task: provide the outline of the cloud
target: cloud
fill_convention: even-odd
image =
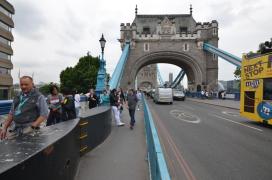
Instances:
[[[268,40],[271,36],[271,32],[268,30],[272,28],[270,21],[272,15],[270,10],[272,5],[271,0],[238,0],[232,1],[224,0],[220,1],[214,0],[201,1],[197,0],[171,0],[171,7],[167,1],[159,0],[154,0],[146,1],[138,0],[133,3],[126,0],[108,1],[104,0],[96,1],[80,0],[76,1],[72,0],[48,0],[44,1],[30,0],[9,0],[14,6],[16,11],[15,16],[15,26],[14,30],[15,40],[12,44],[14,51],[14,55],[11,60],[14,64],[13,75],[15,78],[19,67],[27,72],[34,72],[37,79],[45,82],[58,81],[60,71],[77,63],[79,57],[85,55],[88,50],[94,56],[98,56],[101,51],[98,40],[103,32],[107,41],[105,51],[105,57],[107,64],[107,72],[112,73],[120,57],[121,53],[120,44],[117,39],[120,37],[120,23],[131,23],[134,18],[134,12],[135,4],[138,4],[139,14],[163,14],[167,13],[172,14],[185,14],[189,12],[189,4],[193,4],[193,14],[196,21],[204,22],[214,19],[218,20],[219,24],[219,47],[240,57],[241,53],[257,49],[258,44],[262,41]],[[219,79],[229,80],[233,78],[233,72],[235,67],[226,63],[222,60],[219,60]],[[162,65],[160,68],[164,79],[168,79],[168,73],[173,71],[176,76],[180,68],[170,65],[166,66]]]
[[[41,66],[40,64],[41,63],[36,61],[30,60],[22,60],[24,61],[16,62],[14,60],[14,63],[16,63],[16,66],[22,68],[30,68],[30,67],[35,69]]]
[[[36,39],[42,39],[44,35],[43,31],[42,30],[46,23],[46,20],[41,11],[32,4],[26,1],[20,1],[18,0],[13,4],[16,10],[14,18],[15,26],[15,32],[27,38],[38,40]]]
[[[220,27],[224,27],[231,26],[232,23],[234,22],[236,15],[233,11],[233,8],[231,4],[223,2],[219,2],[219,3],[212,4],[210,7],[212,13],[211,17],[212,17],[218,21],[220,25]]]
[[[60,27],[57,31],[57,33],[59,37],[62,41],[64,41],[72,43],[78,42],[84,39],[81,38],[84,37],[86,32],[86,22],[84,22],[81,16],[76,13],[78,12],[73,11],[70,7],[66,7],[62,16],[58,18],[58,24]]]
[[[61,50],[57,50],[54,52],[58,55],[65,57],[76,58],[81,56],[81,54],[77,52],[71,52],[66,50],[60,49]]]
[[[234,4],[229,2],[223,1],[212,3],[211,3],[209,8],[211,13],[210,17],[213,17],[213,19],[217,19],[219,23],[221,28],[228,28],[232,27],[235,23],[239,23],[244,22],[242,23],[249,22],[254,23],[256,16],[256,12],[261,11],[263,10],[264,6],[265,5],[254,0],[241,1],[237,0]]]

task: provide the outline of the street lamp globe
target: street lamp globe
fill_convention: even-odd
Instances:
[[[102,52],[103,54],[104,52],[104,50],[106,41],[102,33],[102,36],[99,41],[101,46]]]

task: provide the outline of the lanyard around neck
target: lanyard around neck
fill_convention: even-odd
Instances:
[[[19,104],[17,108],[16,109],[16,113],[14,114],[19,115],[21,112],[21,110],[24,105],[29,98],[24,98],[23,100],[23,95],[21,95],[20,98]]]

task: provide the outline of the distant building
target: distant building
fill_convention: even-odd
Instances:
[[[238,80],[230,80],[232,81],[227,81],[227,92],[229,93],[233,93],[240,92],[240,81]]]
[[[240,92],[240,81],[238,80],[231,80],[227,81],[219,81],[220,85],[223,86],[223,87],[218,87],[219,91],[220,90],[226,90],[227,93],[233,93]],[[224,87],[224,89],[222,88]]]
[[[13,80],[11,74],[11,69],[13,69],[13,65],[11,61],[11,56],[13,55],[13,51],[11,47],[11,43],[14,39],[12,34],[11,29],[14,28],[14,23],[12,19],[12,16],[15,12],[14,8],[8,1],[4,0],[0,0],[0,100],[9,99],[11,98],[11,93],[13,82]]]

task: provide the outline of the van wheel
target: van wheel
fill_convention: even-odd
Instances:
[[[174,104],[172,103],[174,102],[170,102],[170,105]]]

